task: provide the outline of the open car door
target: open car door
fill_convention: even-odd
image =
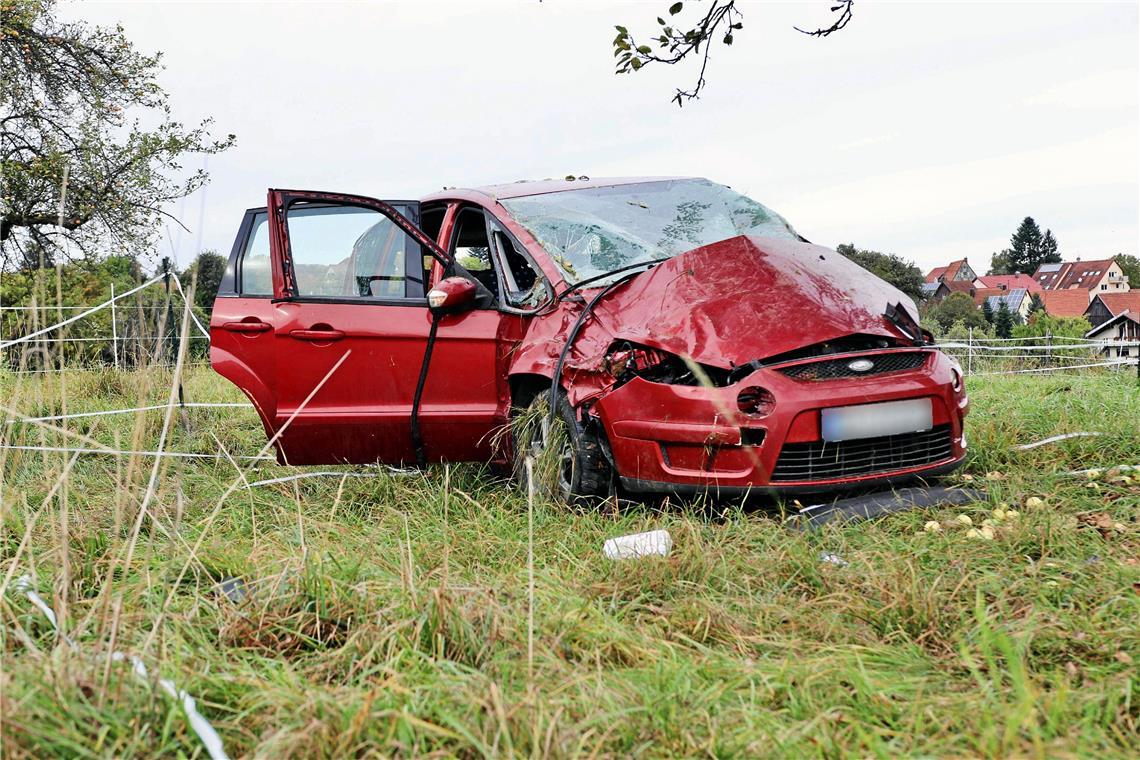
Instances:
[[[237,257],[238,297],[231,304],[220,298],[211,322],[215,353],[230,353],[229,362],[213,360],[218,371],[235,381],[255,401],[269,434],[278,434],[279,460],[292,464],[403,463],[417,459],[411,431],[412,410],[433,319],[425,295],[426,267],[435,257],[451,272],[456,265],[418,226],[419,203],[410,201],[387,202],[359,196],[322,192],[270,190],[263,220],[273,295],[251,303],[240,290],[243,257]],[[485,457],[483,440],[494,424],[499,403],[496,361],[497,310],[483,310],[443,318],[437,326],[439,342],[434,351],[422,402],[424,421],[455,414],[446,436],[431,435],[439,426],[423,425],[429,458],[460,460]],[[447,377],[478,378],[479,382],[447,383]],[[250,230],[250,246],[258,238],[259,230]]]

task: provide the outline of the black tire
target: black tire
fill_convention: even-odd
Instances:
[[[541,391],[523,408],[516,407],[512,425],[513,470],[517,481],[524,490],[527,486],[526,456],[531,455],[536,459],[536,491],[548,497],[559,499],[569,504],[603,498],[611,494],[612,472],[596,433],[582,429],[564,393],[559,392],[556,413],[552,418],[548,411],[549,394]],[[560,453],[547,452],[547,444],[551,439],[560,447]]]

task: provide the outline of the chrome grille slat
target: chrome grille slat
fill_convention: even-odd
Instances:
[[[772,476],[772,481],[809,481],[828,480],[897,471],[935,463],[952,458],[951,426],[944,423],[927,431],[837,442],[821,441],[785,444],[778,458]]]

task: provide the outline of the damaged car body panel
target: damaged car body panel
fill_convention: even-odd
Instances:
[[[519,411],[546,393],[572,427],[573,468],[599,468],[597,476],[638,492],[827,491],[940,474],[961,464],[967,447],[962,425],[969,408],[960,368],[918,329],[916,304],[906,295],[834,251],[806,242],[776,212],[707,179],[630,179],[518,183],[473,190],[446,190],[415,202],[384,202],[325,193],[280,193],[269,201],[286,207],[270,218],[272,289],[259,283],[251,297],[241,285],[258,219],[243,223],[211,321],[213,365],[254,399],[270,436],[297,417],[278,442],[279,459],[290,463],[488,461],[504,464],[521,455],[501,431]],[[353,353],[304,410],[299,402],[347,348]],[[459,292],[478,294],[462,304],[449,302]]]

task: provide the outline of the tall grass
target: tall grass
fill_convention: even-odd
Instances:
[[[1108,470],[1113,464],[1140,462],[1140,392],[1130,375],[972,379],[971,458],[962,477],[988,488],[989,500],[963,509],[918,511],[807,534],[787,529],[766,505],[689,502],[569,510],[538,498],[529,519],[526,495],[477,465],[451,465],[404,477],[378,470],[376,478],[314,478],[226,492],[232,485],[296,472],[273,464],[206,460],[152,459],[0,450],[0,649],[0,745],[7,757],[202,756],[179,708],[107,656],[113,649],[133,653],[194,696],[235,757],[333,757],[370,755],[547,756],[1135,756],[1137,749],[1136,657],[1140,657],[1139,481]],[[170,370],[0,375],[0,407],[33,416],[164,403],[173,384]],[[0,426],[2,444],[151,449],[163,434],[163,412]],[[169,450],[253,455],[266,441],[252,409],[195,409],[166,427]],[[671,556],[612,564],[600,555],[604,538],[652,528],[672,531]],[[204,367],[190,367],[182,379],[187,401],[240,401],[242,395]],[[75,647],[65,644],[10,583],[30,573]],[[968,538],[960,513],[979,525],[1001,504],[1021,515],[996,521],[994,540]],[[1017,453],[1010,446],[1077,429],[1105,433]],[[1104,468],[1093,481],[1060,473],[1093,466]],[[528,577],[528,536],[533,540],[533,592]],[[819,561],[824,552],[840,555],[846,566]]]

